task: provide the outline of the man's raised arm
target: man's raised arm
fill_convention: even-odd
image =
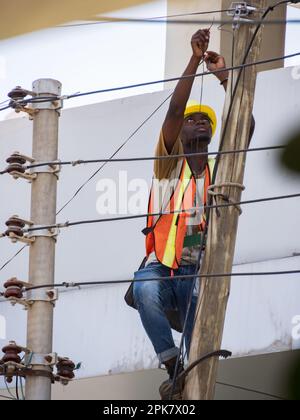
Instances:
[[[180,133],[184,119],[184,113],[188,99],[189,99],[195,76],[185,79],[179,80],[173,94],[167,114],[162,128],[166,149],[170,154],[176,141]],[[193,36],[191,42],[193,53],[188,65],[182,76],[196,75],[199,64],[204,57],[204,56],[209,44],[210,33],[208,29],[204,29],[196,32]]]

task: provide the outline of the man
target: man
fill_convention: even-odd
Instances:
[[[202,236],[205,229],[205,214],[198,208],[206,204],[207,188],[211,183],[214,161],[205,155],[191,157],[157,160],[154,166],[154,176],[159,180],[173,181],[173,190],[158,200],[160,208],[154,207],[158,194],[153,185],[149,203],[149,213],[161,212],[168,213],[157,217],[148,216],[147,228],[143,231],[146,235],[146,247],[147,255],[145,264],[135,273],[134,280],[189,275],[196,273],[200,247],[204,242]],[[166,366],[170,378],[160,386],[161,398],[168,400],[179,350],[174,343],[171,326],[181,332],[187,316],[185,342],[188,356],[189,352],[199,288],[196,281],[175,278],[162,281],[134,282],[133,287],[133,305],[139,312],[142,323],[153,345],[160,362]],[[194,102],[187,104],[194,81],[193,76],[179,81],[173,94],[160,136],[156,151],[156,156],[165,156],[206,152],[216,129],[217,122],[215,113],[212,108]],[[215,74],[226,91],[229,74],[223,57],[212,51],[208,52],[210,32],[207,28],[194,33],[191,41],[192,56],[183,76],[196,74],[200,63],[204,60],[209,71],[223,70]],[[180,399],[181,385],[177,383],[173,399]],[[179,315],[179,325],[175,323],[174,313]],[[179,372],[183,371],[183,361],[179,362]],[[192,303],[188,312],[188,306],[190,299]],[[191,213],[191,208],[198,209]]]

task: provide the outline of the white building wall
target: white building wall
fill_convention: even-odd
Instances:
[[[55,311],[54,350],[84,364],[78,376],[83,377],[143,369],[158,366],[150,343],[143,330],[136,312],[125,306],[123,299],[126,286],[103,286],[95,288],[62,292]],[[299,347],[299,343],[292,341],[292,318],[300,312],[299,302],[300,290],[299,275],[271,277],[234,277],[228,310],[223,344],[237,356],[281,351]],[[77,227],[61,230],[57,247],[56,282],[63,282],[124,279],[131,278],[144,254],[144,238],[140,232],[145,224],[144,218],[131,221]],[[167,96],[169,92],[165,91],[105,103],[64,110],[60,123],[60,158],[70,160],[101,157],[109,157],[124,140]],[[299,199],[245,206],[240,221],[234,270],[239,272],[300,269],[299,244],[300,227],[297,222],[299,213]],[[251,147],[268,146],[283,143],[283,135],[298,122],[300,82],[292,77],[292,69],[288,68],[259,74],[254,112],[257,124]],[[278,163],[278,152],[269,151],[248,154],[243,200],[299,192],[299,179],[283,170]],[[58,222],[96,218],[97,182],[103,178],[118,179],[118,170],[128,170],[128,180],[139,177],[150,182],[152,173],[152,162],[108,164],[58,218]],[[1,197],[0,225],[4,231],[4,222],[14,213],[28,219],[30,213],[30,185],[20,181],[16,182],[5,176],[0,178]],[[0,158],[2,162],[15,150],[31,154],[31,122],[23,118],[0,123]],[[166,109],[166,104],[125,147],[118,157],[144,156],[152,155]],[[20,308],[0,302],[0,314],[7,318],[7,340],[0,339],[0,346],[12,339],[23,345],[26,340],[26,313]],[[98,166],[89,165],[75,168],[67,167],[63,169],[59,184],[59,207],[69,198],[75,190]],[[1,272],[0,285],[13,275],[27,281],[27,249]],[[216,81],[205,84],[203,101],[215,106],[220,122],[224,93]],[[19,246],[2,239],[0,243],[1,264],[18,250]],[[219,131],[211,146],[211,150],[217,150]],[[201,96],[198,91],[193,94],[194,99]]]

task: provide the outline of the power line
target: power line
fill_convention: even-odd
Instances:
[[[9,400],[16,400],[16,398],[10,397],[4,395],[0,395],[0,398],[3,398]]]
[[[123,90],[147,86],[152,85],[172,82],[182,80],[198,77],[211,75],[215,75],[221,72],[242,69],[257,65],[261,65],[270,63],[281,60],[295,57],[300,55],[300,51],[296,53],[292,54],[269,59],[262,60],[250,63],[246,63],[213,71],[208,71],[191,75],[184,76],[165,79],[150,82],[146,82],[142,83],[111,88],[97,90],[65,96],[66,99],[71,99],[79,97],[92,95],[97,94]]]
[[[1,102],[0,101],[0,105],[3,105],[9,102],[10,100],[11,99],[7,99],[5,100]]]
[[[241,78],[244,69],[241,69],[237,78],[234,89],[231,93],[231,99],[230,104],[225,121],[220,143],[219,150],[221,151],[224,143],[228,126],[231,113],[238,88]],[[174,376],[172,384],[172,390],[170,396],[171,400],[174,393],[176,378],[178,370],[180,357],[183,350],[184,338],[186,332],[188,315],[191,307],[193,293],[192,289],[189,298],[188,308],[187,313],[185,319],[183,331],[180,344],[179,353],[177,357]],[[206,224],[204,233],[201,241],[198,258],[197,265],[195,272],[198,272],[200,268],[202,254],[203,252],[204,239],[208,232],[208,228],[210,217],[210,208],[206,212]],[[256,37],[261,27],[261,22],[256,28],[252,36],[243,60],[242,64],[245,65],[250,52]],[[264,22],[268,14],[272,11],[277,7],[282,4],[288,3],[288,0],[284,0],[278,2],[267,8],[262,17],[262,22]],[[220,160],[220,156],[217,156],[216,162],[213,173],[212,180],[212,184],[214,184],[216,179],[217,173],[218,168]],[[196,320],[200,308],[203,297],[202,295],[198,304],[197,313],[195,317]],[[213,203],[212,202],[213,198],[211,195],[209,198],[209,204]],[[195,280],[194,279],[193,289],[195,284]],[[241,99],[242,101],[243,94],[242,92]],[[194,321],[194,327],[195,325],[195,319]]]
[[[74,222],[69,222],[47,225],[32,227],[23,230],[24,234],[25,233],[43,230],[59,229],[64,228],[81,225],[108,222],[122,221],[143,218],[150,216],[155,217],[172,214],[179,214],[186,213],[192,211],[200,210],[203,208],[195,208],[197,207],[186,210],[171,211],[169,212],[149,213],[138,215],[116,217],[112,218],[98,219],[85,220]],[[263,198],[231,203],[231,202],[215,205],[209,205],[205,206],[205,209],[216,209],[230,207],[235,207],[243,205],[264,202],[274,201],[286,199],[296,198],[300,197],[300,193],[295,194],[281,196],[278,196]]]
[[[186,25],[208,25],[212,24],[212,21],[207,19],[203,20],[197,19],[198,20],[191,19],[187,20],[176,20],[137,18],[108,17],[104,16],[99,17],[100,22],[93,22],[89,24],[117,23],[136,23],[163,24]],[[263,21],[262,19],[244,20],[242,19],[237,22],[242,25],[255,25],[263,23],[269,25],[277,25],[296,24],[300,23],[300,19],[274,19],[267,21]],[[220,19],[213,22],[214,25],[232,25],[232,20],[228,19]],[[88,24],[83,23],[81,24],[72,24],[72,26],[87,26]],[[71,26],[70,24],[65,26]]]
[[[269,397],[280,400],[287,400],[284,398],[280,397],[273,394],[266,393],[261,391],[258,391],[253,389],[235,385],[230,384],[217,381],[216,383],[219,385],[220,385],[236,389],[254,393],[264,396]]]
[[[124,147],[138,132],[155,114],[171,97],[173,95],[173,91],[172,93],[168,95],[166,99],[160,103],[158,107],[156,107],[154,111],[134,130],[131,134],[121,145],[111,156],[111,159]],[[56,215],[58,215],[73,201],[87,184],[104,168],[106,163],[104,163],[77,189],[73,195],[59,210]],[[11,258],[3,264],[0,268],[0,272],[16,258],[28,245],[25,245]]]
[[[16,258],[28,245],[27,244],[21,248],[20,249],[18,252],[0,267],[0,271],[1,271]]]
[[[187,281],[189,280],[193,280],[196,278],[213,278],[236,277],[270,276],[285,275],[289,275],[300,274],[300,270],[284,270],[286,271],[259,272],[229,273],[201,274],[182,275],[174,276],[157,277],[141,279],[128,279],[120,280],[102,281],[84,282],[68,283],[66,282],[52,285],[48,284],[31,287],[24,288],[24,291],[28,291],[52,287],[74,288],[84,286],[108,285],[125,284],[130,283],[149,282],[153,282],[157,281],[162,282],[169,280],[174,280],[183,279]]]
[[[156,107],[154,111],[139,125],[123,143],[117,149],[111,156],[109,160],[107,161],[102,165],[77,189],[73,195],[60,209],[57,213],[56,215],[59,215],[76,197],[89,182],[105,167],[106,163],[107,163],[117,155],[129,142],[139,131],[156,113],[171,97],[173,95],[173,91],[164,101],[160,103],[158,107]]]

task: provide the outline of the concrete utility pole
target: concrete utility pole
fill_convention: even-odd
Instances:
[[[37,376],[28,376],[26,380],[26,400],[51,400],[51,378],[46,374],[52,370],[46,365],[44,357],[52,352],[53,318],[53,306],[45,289],[30,292],[35,303],[29,308],[28,313],[27,347],[34,353],[31,362],[34,370],[38,370]],[[58,160],[58,124],[59,112],[57,104],[50,102],[34,104],[34,107],[37,111],[33,120],[33,157],[36,162],[51,161]],[[52,168],[43,167],[32,184],[31,211],[31,219],[35,225],[46,225],[56,223],[57,176],[53,172]],[[30,246],[29,282],[34,286],[45,284],[54,284],[55,254],[55,238],[49,236],[49,231],[34,232],[35,242]],[[48,79],[41,79],[33,82],[33,91],[39,96],[45,97],[61,95],[61,85],[59,81]]]
[[[198,305],[199,312],[196,321],[192,342],[190,357],[190,364],[202,356],[221,348],[227,303],[229,299],[231,278],[205,278],[205,274],[220,273],[230,273],[232,268],[238,223],[239,212],[237,207],[219,208],[219,216],[215,209],[211,212],[206,250],[201,269],[202,281]],[[256,81],[256,68],[252,66],[246,70],[242,77],[234,100],[233,107],[222,150],[246,149],[248,144]],[[186,379],[184,398],[191,400],[212,400],[214,396],[218,365],[218,358],[212,358],[195,367]],[[235,202],[240,202],[242,191],[240,187],[229,186],[220,186],[226,183],[243,183],[246,154],[228,154],[221,157],[216,178],[215,185],[220,187],[214,188],[214,192],[223,194]],[[235,64],[241,64],[251,38],[256,28],[256,25],[241,25],[237,30],[236,37],[237,41],[235,59]],[[257,36],[249,55],[248,62],[256,61],[259,56],[262,37],[261,30]],[[231,99],[231,87],[232,79],[228,86],[225,106],[223,116],[223,130]],[[250,5],[262,9],[266,7],[266,0],[253,0]],[[217,203],[225,203],[220,197],[216,197]]]

